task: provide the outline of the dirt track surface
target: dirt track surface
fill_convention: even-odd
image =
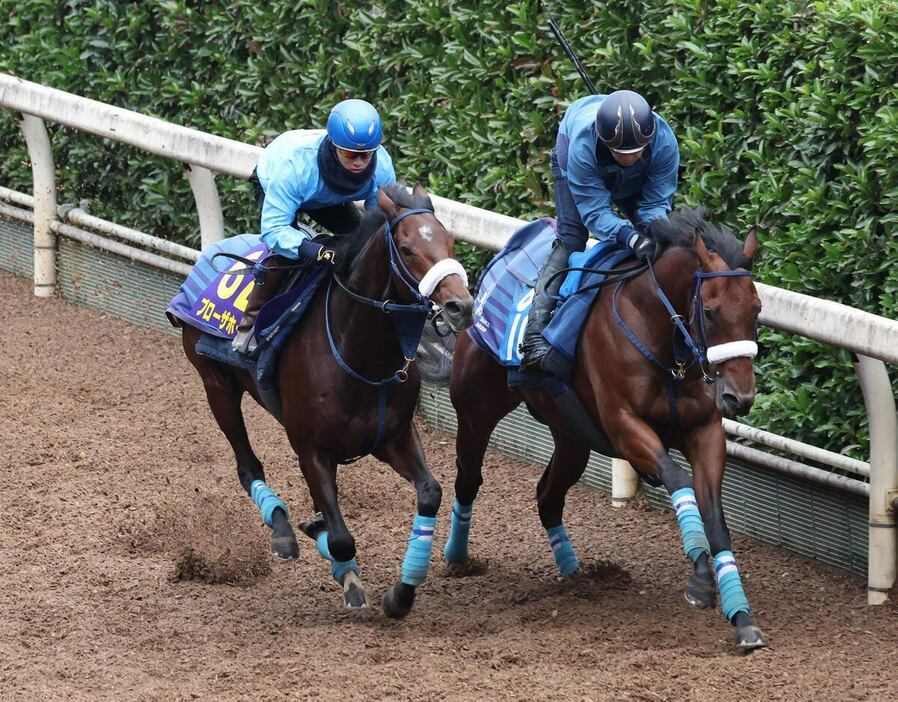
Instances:
[[[605,496],[584,487],[571,491],[565,521],[588,575],[559,584],[532,497],[540,469],[491,453],[472,528],[472,553],[486,563],[483,574],[467,578],[448,577],[440,553],[447,534],[453,480],[451,439],[424,431],[425,449],[444,491],[431,575],[410,616],[400,623],[385,619],[379,597],[397,579],[415,506],[413,490],[384,465],[368,459],[343,469],[340,480],[343,512],[359,546],[359,560],[370,606],[366,611],[346,611],[328,568],[303,536],[299,561],[271,562],[268,531],[237,481],[231,453],[208,411],[199,380],[183,356],[178,338],[137,328],[59,300],[37,300],[24,280],[0,273],[0,303],[7,321],[0,364],[4,393],[0,406],[0,448],[8,481],[0,496],[0,699],[336,699],[769,700],[893,700],[898,698],[898,607],[868,608],[862,580],[738,536],[734,544],[750,600],[772,647],[747,657],[733,652],[731,628],[717,611],[692,610],[679,594],[688,574],[673,516],[634,507],[614,511]],[[293,522],[308,515],[312,504],[285,439],[274,421],[247,401],[248,426],[270,482],[289,506]]]

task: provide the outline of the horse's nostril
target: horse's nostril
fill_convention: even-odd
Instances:
[[[443,306],[444,312],[453,319],[458,319],[463,317],[472,309],[472,305],[458,300],[448,300]]]

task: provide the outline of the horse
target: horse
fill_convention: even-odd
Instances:
[[[441,500],[441,487],[427,466],[419,435],[412,419],[420,388],[420,377],[413,360],[422,329],[433,304],[438,306],[446,324],[456,332],[471,324],[473,302],[463,267],[453,258],[454,237],[436,217],[428,193],[418,184],[410,194],[402,185],[381,188],[376,207],[366,212],[354,233],[334,237],[335,269],[321,284],[299,324],[283,348],[277,372],[282,404],[281,421],[313,499],[315,516],[298,525],[331,564],[333,578],[342,585],[345,604],[353,609],[367,605],[355,557],[357,548],[338,507],[336,467],[371,453],[413,484],[417,493],[417,511],[399,582],[385,593],[382,606],[389,617],[403,618],[412,608],[416,587],[425,581],[430,561],[433,528]],[[239,482],[257,505],[265,524],[272,529],[271,551],[277,559],[297,559],[300,550],[284,503],[267,484],[263,467],[250,445],[240,407],[244,392],[262,404],[256,384],[249,372],[198,354],[195,348],[201,332],[185,325],[182,336],[184,352],[201,377],[213,416],[234,451]]]
[[[664,485],[670,493],[693,571],[683,592],[689,604],[712,608],[719,588],[722,611],[735,628],[736,646],[747,651],[767,645],[752,618],[733,554],[720,499],[727,447],[721,419],[747,413],[756,396],[753,360],[760,301],[751,277],[751,264],[759,246],[753,230],[742,245],[730,232],[707,223],[704,210],[683,209],[652,223],[652,232],[662,254],[646,269],[601,290],[581,329],[569,384],[593,432],[581,432],[544,388],[508,389],[506,368],[467,334],[459,335],[454,353],[449,395],[457,414],[455,501],[444,556],[450,564],[466,561],[473,504],[482,483],[482,466],[488,440],[497,423],[523,401],[536,419],[550,427],[555,450],[536,487],[538,510],[562,579],[575,574],[580,568],[562,519],[567,490],[582,476],[591,448],[627,460],[645,480]],[[678,449],[692,466],[692,476],[670,458],[668,448]]]

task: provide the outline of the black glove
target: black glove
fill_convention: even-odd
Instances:
[[[637,233],[631,240],[630,246],[634,254],[639,261],[643,261],[655,258],[657,243],[650,238],[642,234]]]
[[[636,232],[630,226],[625,226],[618,231],[617,236],[618,243],[622,246],[629,247],[639,261],[643,261],[654,258],[656,253],[656,242],[644,233]]]
[[[336,255],[334,250],[319,243],[311,241],[307,239],[302,242],[299,247],[299,253],[301,257],[312,260],[316,262],[325,262],[336,265]]]

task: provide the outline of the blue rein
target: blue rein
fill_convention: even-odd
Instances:
[[[416,355],[424,325],[431,308],[431,303],[418,289],[417,280],[404,263],[392,235],[397,224],[410,215],[425,213],[434,214],[432,209],[410,209],[384,223],[384,232],[391,271],[400,279],[417,301],[410,303],[402,303],[365,297],[353,291],[335,275],[330,279],[326,291],[324,317],[327,337],[333,357],[340,367],[354,379],[379,389],[378,408],[378,430],[373,446],[365,453],[342,463],[350,463],[377,450],[383,439],[386,424],[387,390],[390,385],[408,380],[408,370]],[[381,379],[370,379],[356,371],[347,363],[338,350],[332,332],[329,310],[331,293],[334,281],[355,301],[373,307],[391,315],[405,363],[389,377]]]
[[[694,274],[694,284],[692,293],[690,318],[688,322],[690,327],[697,321],[698,333],[695,339],[687,327],[682,316],[676,311],[657,281],[651,261],[647,262],[656,293],[668,312],[674,328],[674,367],[669,367],[661,363],[626,324],[620,315],[617,305],[617,298],[625,282],[621,281],[615,289],[612,298],[612,314],[617,324],[635,347],[654,365],[669,373],[674,380],[681,381],[685,378],[687,370],[695,363],[699,363],[705,382],[712,384],[716,378],[708,372],[707,345],[701,297],[701,289],[703,281],[710,278],[723,277],[751,276],[751,272],[743,269],[714,272],[707,272],[697,269]],[[681,344],[686,346],[686,354],[678,353],[678,348],[682,348]]]

